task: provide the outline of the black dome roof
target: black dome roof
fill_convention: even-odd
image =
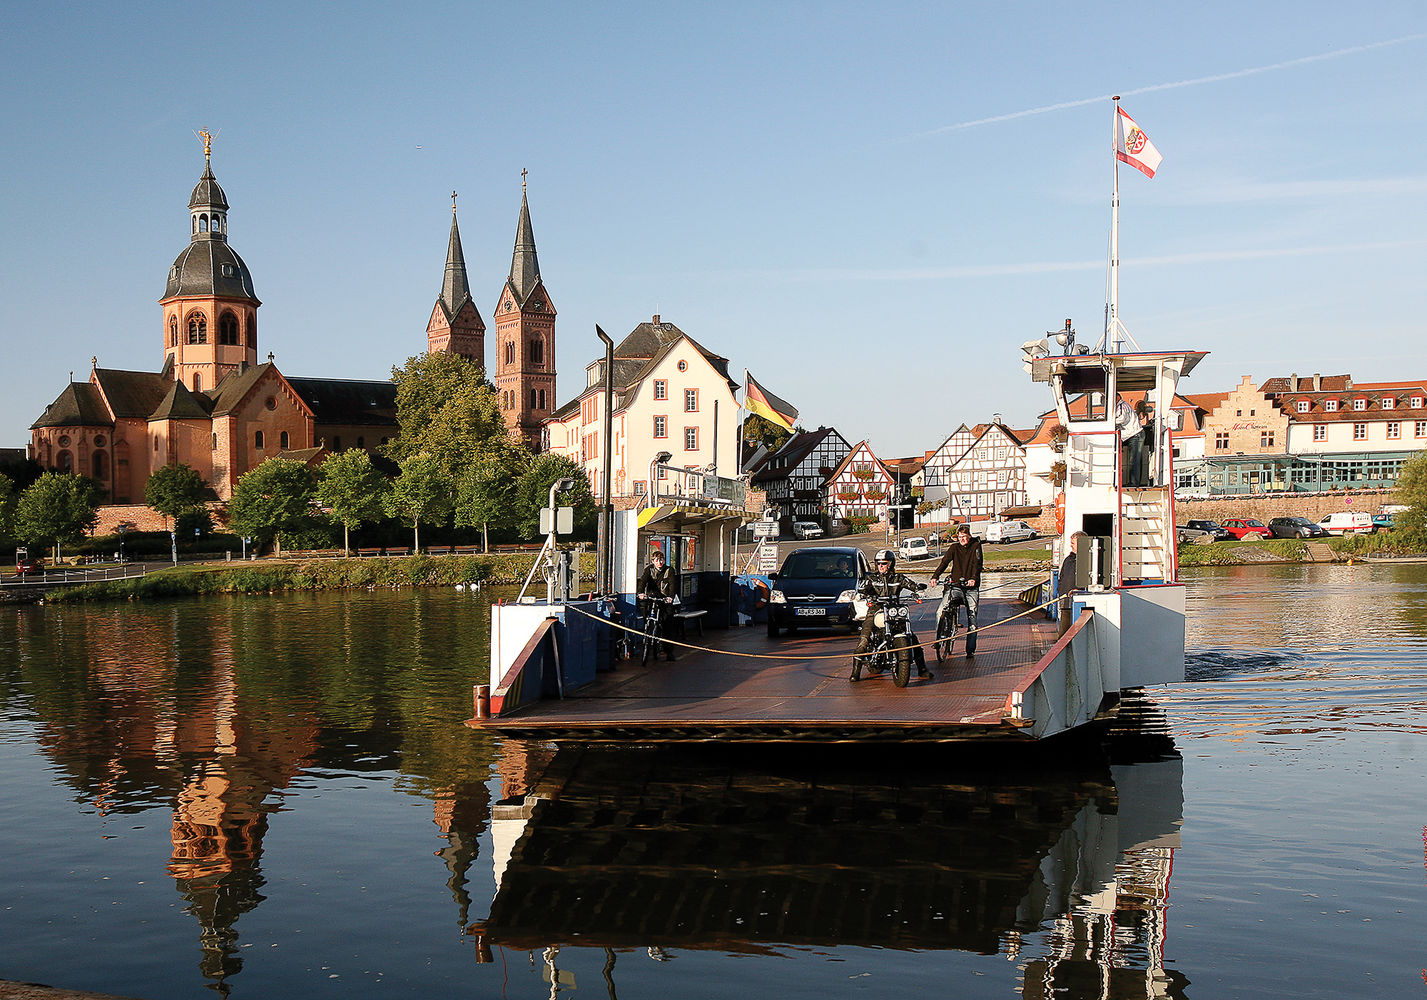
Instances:
[[[178,255],[169,273],[164,298],[193,295],[256,298],[251,275],[244,261],[225,241],[210,239],[199,239],[194,241]]]
[[[193,190],[188,207],[191,209],[205,207],[214,207],[225,210],[229,207],[225,194],[211,170],[211,166],[206,163],[204,173]]]

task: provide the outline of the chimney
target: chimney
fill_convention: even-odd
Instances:
[[[1292,393],[1299,391],[1298,379],[1297,372],[1291,374],[1289,381],[1288,391]]]
[[[655,313],[657,314],[653,314],[652,321],[652,325],[659,326],[661,318],[659,314]]]
[[[1313,376],[1313,391],[1317,392],[1321,390],[1322,377],[1320,373],[1315,373]]]

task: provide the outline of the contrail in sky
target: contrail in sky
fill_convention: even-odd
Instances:
[[[1351,47],[1317,55],[1303,57],[1268,65],[1180,81],[1163,83],[1119,92],[1121,96],[1131,96],[1216,82],[1290,68],[1424,39],[1427,33],[1419,33],[1394,39]],[[914,135],[909,138],[924,138],[952,131],[959,130],[1108,101],[1115,95],[1108,94],[1100,96],[1058,103],[944,126]]]

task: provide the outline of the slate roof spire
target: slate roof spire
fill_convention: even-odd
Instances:
[[[455,200],[456,194],[453,190],[452,223],[448,247],[448,252],[440,301],[445,309],[448,319],[454,318],[471,296],[467,272],[457,222]]]
[[[522,307],[540,280],[539,267],[526,193],[526,171],[522,170],[522,205],[520,211],[509,281]]]

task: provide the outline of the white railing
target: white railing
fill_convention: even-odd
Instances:
[[[36,573],[29,573],[8,578],[0,582],[0,586],[15,587],[70,585],[142,577],[146,574],[146,568],[143,564],[135,565],[127,564],[122,566],[89,569],[80,567],[70,568],[46,569]]]

